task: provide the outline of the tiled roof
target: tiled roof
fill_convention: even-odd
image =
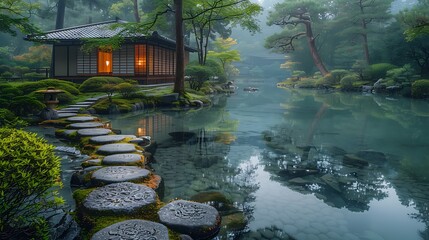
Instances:
[[[100,38],[108,38],[116,36],[121,33],[122,27],[112,28],[113,25],[117,23],[125,23],[127,22],[117,19],[114,20],[90,24],[55,30],[46,32],[41,34],[29,35],[26,36],[25,40],[47,43],[54,43],[58,41],[79,41],[83,39]],[[164,36],[160,35],[155,31],[151,35],[147,36],[142,34],[138,34],[128,35],[124,37],[142,37],[158,41],[171,46],[173,46],[177,43],[173,40]],[[185,49],[192,52],[198,51],[188,46],[185,46]]]
[[[112,29],[113,24],[120,23],[125,23],[125,21],[117,20],[107,21],[103,22],[84,25],[67,28],[60,29],[46,32],[42,34],[34,35],[28,35],[26,39],[36,41],[44,41],[67,40],[76,40],[88,38],[107,38],[115,36],[119,34],[122,29],[120,27]]]

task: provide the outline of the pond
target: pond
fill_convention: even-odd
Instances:
[[[224,199],[223,204],[217,205],[229,227],[222,229],[217,239],[386,239],[429,239],[429,106],[428,102],[374,95],[277,88],[275,83],[281,79],[243,79],[236,80],[238,88],[234,94],[215,97],[213,106],[185,111],[170,109],[149,110],[122,115],[103,116],[110,121],[113,128],[121,130],[122,134],[151,135],[154,160],[149,166],[164,179],[165,190],[162,199],[165,203],[175,198],[198,200],[204,199],[204,194]],[[248,221],[243,231],[243,224],[232,224],[238,215]],[[256,87],[259,91],[245,92],[244,87]]]

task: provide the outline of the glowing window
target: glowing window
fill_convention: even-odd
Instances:
[[[99,50],[98,53],[98,72],[102,74],[111,74],[112,72],[112,52],[107,52]]]
[[[147,63],[146,60],[146,45],[135,45],[135,73],[141,75],[146,74]]]

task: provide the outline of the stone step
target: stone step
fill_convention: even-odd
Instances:
[[[164,225],[157,223],[149,221],[135,219],[137,220],[128,220],[113,224],[97,232],[92,236],[91,240],[119,239],[158,239],[162,240],[165,239],[169,239],[168,230]]]
[[[87,128],[85,129],[81,129],[77,131],[78,135],[82,136],[83,137],[96,136],[107,135],[111,133],[112,131],[110,129],[100,128]]]
[[[132,215],[137,213],[146,207],[156,202],[156,195],[155,191],[148,187],[143,185],[127,182],[120,183],[114,183],[95,189],[87,196],[83,202],[83,208],[92,213],[96,214],[100,213],[109,214],[128,214]]]
[[[76,104],[72,105],[69,105],[68,108],[86,108],[91,106],[91,104]]]
[[[81,122],[77,123],[73,123],[68,125],[68,128],[78,129],[91,128],[100,128],[104,126],[104,124],[99,122]]]
[[[144,163],[144,156],[139,154],[115,154],[107,156],[102,160],[102,164],[107,165],[112,165],[116,166],[121,165],[130,165],[140,163],[138,162]]]
[[[93,121],[97,119],[97,117],[89,116],[83,116],[79,117],[73,116],[71,117],[69,117],[65,120],[72,122],[86,122]]]
[[[58,112],[57,110],[58,114],[58,118],[63,118],[76,116],[77,114],[78,113],[63,112]]]
[[[83,102],[79,102],[75,104],[77,105],[93,105],[94,103],[95,102],[85,101]]]
[[[125,153],[131,153],[136,151],[135,145],[133,144],[122,143],[119,143],[115,144],[107,144],[100,147],[97,151],[98,154],[107,155]]]
[[[127,182],[140,182],[149,177],[151,173],[149,170],[139,167],[135,166],[112,166],[108,167],[105,167],[98,170],[93,173],[91,178],[91,182],[95,185],[104,185],[112,183]]]
[[[204,204],[188,201],[180,200],[176,200],[162,207],[158,212],[160,222],[169,228],[177,232],[189,235],[194,239],[210,239],[216,235],[220,229],[221,219],[219,213],[214,207]]]
[[[108,135],[106,136],[101,136],[93,137],[89,140],[93,143],[100,144],[105,144],[119,142],[125,139],[126,138],[131,138],[133,139],[137,137],[134,135]]]

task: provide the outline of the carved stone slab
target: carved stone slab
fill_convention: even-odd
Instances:
[[[138,240],[164,240],[169,239],[167,227],[161,224],[149,221],[141,220],[127,220],[112,225],[105,228],[99,231],[92,236],[91,240],[105,240],[109,239],[122,240],[129,240],[133,239]]]
[[[136,136],[134,135],[110,135],[106,136],[101,136],[93,137],[89,140],[94,143],[101,144],[113,143],[121,141],[125,139],[126,138],[136,138]]]
[[[77,117],[73,116],[75,117],[70,117],[66,119],[67,121],[74,122],[86,122],[93,121],[97,119],[96,117],[89,116],[85,116]]]
[[[215,208],[208,205],[189,201],[179,200],[170,203],[163,207],[157,212],[161,223],[174,230],[180,233],[186,234],[195,239],[207,239],[216,235],[219,230],[221,221],[219,213]]]
[[[143,185],[126,182],[116,183],[107,185],[96,189],[89,194],[83,202],[83,207],[87,210],[95,213],[120,214],[134,214],[146,206],[155,203],[156,199],[156,195],[155,191],[148,187]]]
[[[104,154],[106,155],[124,153],[129,153],[134,152],[136,151],[135,146],[134,144],[119,143],[117,144],[107,144],[100,147],[97,151],[98,154]]]
[[[102,163],[106,165],[128,165],[137,163],[143,160],[144,160],[144,156],[139,154],[113,154],[115,155],[111,155],[107,156],[104,158]]]
[[[131,181],[140,181],[148,177],[151,171],[135,166],[110,166],[112,167],[107,167],[100,169],[96,171],[92,174],[92,180],[94,184],[106,184],[122,182]]]
[[[69,125],[69,128],[81,129],[86,128],[99,128],[105,126],[102,123],[98,122],[81,122],[77,123],[73,123]]]
[[[110,129],[100,128],[89,128],[85,129],[82,129],[78,130],[78,134],[81,136],[96,136],[107,135],[112,132],[111,131]]]
[[[63,118],[76,116],[78,114],[76,113],[62,112],[58,112],[58,118]]]

